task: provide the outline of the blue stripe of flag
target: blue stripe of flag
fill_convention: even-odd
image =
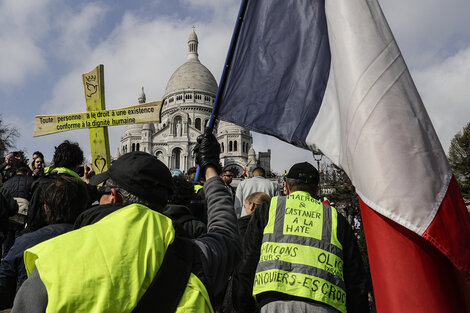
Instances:
[[[248,128],[261,133],[268,134],[301,147],[305,147],[305,139],[319,111],[325,91],[329,75],[331,59],[326,22],[324,0],[248,0],[247,6],[232,61],[229,67],[226,84],[219,105],[219,118]]]

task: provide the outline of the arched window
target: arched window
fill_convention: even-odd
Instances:
[[[229,141],[229,152],[233,151],[232,150],[232,145],[233,147],[232,141]]]
[[[237,151],[237,141],[234,141],[234,151]]]
[[[140,145],[138,142],[136,145],[136,151],[140,151]]]
[[[188,118],[188,125],[191,125],[191,118]]]
[[[222,141],[221,146],[221,153],[225,152],[224,151],[224,144]]]
[[[160,151],[159,150],[156,154],[157,159],[158,159],[163,162],[163,153]]]
[[[201,120],[200,118],[196,118],[195,123],[195,128],[199,130],[201,130]]]
[[[131,152],[136,151],[135,148],[135,143],[132,143],[132,150],[130,151],[133,151]]]
[[[181,151],[183,151],[179,148],[175,148],[172,153],[172,164],[171,168],[176,169],[180,169],[181,163]]]

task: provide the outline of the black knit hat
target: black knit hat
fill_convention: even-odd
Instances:
[[[171,174],[168,168],[156,157],[144,152],[131,152],[123,155],[113,162],[107,171],[93,176],[90,180],[90,185],[97,185],[110,178],[117,184],[125,190],[145,200],[149,201],[154,198],[154,193],[158,187],[163,187],[167,189],[170,196],[172,192],[172,181]]]
[[[316,168],[311,164],[307,162],[301,162],[303,163],[298,163],[293,165],[290,169],[286,177],[288,178],[297,179],[306,184],[311,184],[318,185],[319,181],[319,174]]]

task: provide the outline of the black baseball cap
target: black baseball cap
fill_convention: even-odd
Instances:
[[[137,151],[124,154],[115,161],[112,164],[107,171],[96,175],[90,178],[90,185],[97,185],[105,181],[110,178],[117,184],[125,190],[145,200],[151,200],[154,196],[157,187],[165,187],[170,195],[172,194],[172,178],[169,169],[156,157],[148,153]]]
[[[297,179],[304,183],[309,184],[313,184],[318,185],[319,181],[319,174],[316,168],[311,164],[307,162],[303,162],[301,163],[297,163],[292,166],[289,171],[286,177],[288,178]]]

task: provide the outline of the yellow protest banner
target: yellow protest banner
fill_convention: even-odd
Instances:
[[[100,173],[107,170],[111,161],[109,145],[108,126],[112,126],[143,123],[160,123],[160,119],[162,103],[161,101],[146,103],[120,109],[110,110],[105,110],[104,77],[104,65],[99,65],[91,71],[82,75],[83,84],[85,95],[87,112],[61,115],[46,115],[36,116],[36,124],[33,137],[41,136],[64,131],[86,128],[89,128],[89,133],[92,163],[95,173]]]
[[[33,137],[41,136],[64,131],[87,128],[97,128],[107,126],[115,126],[131,124],[150,123],[159,123],[162,104],[161,100],[119,109],[95,111],[80,113],[76,113],[61,115],[42,115],[36,116],[36,124]]]
[[[88,112],[106,110],[105,103],[104,65],[100,64],[91,71],[85,74],[82,74],[82,78],[85,95],[86,105],[86,111]],[[110,154],[108,130],[106,126],[95,128],[90,128],[89,132],[91,155],[94,165],[93,167],[96,173],[100,173],[107,170],[111,160]]]

